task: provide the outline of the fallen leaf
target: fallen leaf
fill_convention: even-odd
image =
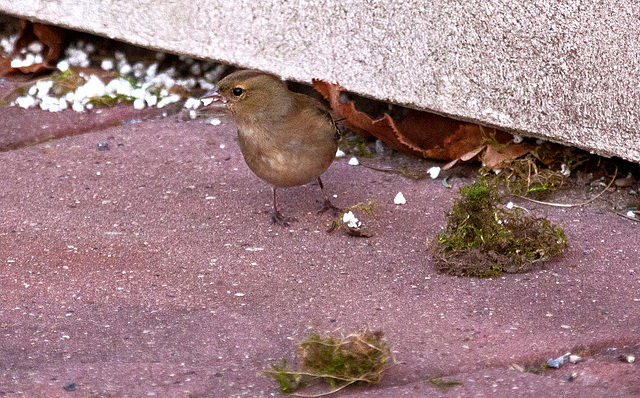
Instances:
[[[501,143],[505,143],[512,139],[510,134],[494,129],[490,138],[480,125],[463,122],[428,112],[408,109],[404,117],[396,122],[387,112],[380,118],[374,120],[366,113],[356,109],[353,101],[342,102],[340,95],[343,90],[339,85],[313,79],[313,87],[328,100],[333,111],[357,129],[365,131],[383,141],[392,148],[406,154],[439,160],[453,160],[482,147],[489,138]]]
[[[43,62],[23,67],[11,68],[11,60],[0,56],[0,76],[4,77],[9,76],[16,77],[19,79],[30,78],[47,73],[55,69],[53,65],[60,57],[65,47],[65,42],[66,30],[59,27],[37,23],[25,20],[21,20],[21,30],[13,51],[12,57],[18,55],[20,51],[34,41],[38,40],[44,45],[43,56]]]
[[[483,164],[492,169],[500,166],[505,161],[516,159],[532,151],[535,147],[534,145],[526,143],[521,143],[519,144],[513,144],[505,146],[487,145],[487,148],[482,158]]]

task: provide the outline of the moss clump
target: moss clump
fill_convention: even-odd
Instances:
[[[460,188],[461,198],[455,201],[451,213],[446,214],[447,224],[443,233],[438,236],[438,242],[434,247],[436,254],[436,264],[439,271],[453,275],[479,277],[495,277],[504,272],[509,273],[529,272],[536,264],[545,261],[554,256],[561,254],[568,245],[563,229],[553,225],[546,219],[527,216],[522,209],[516,208],[509,210],[499,206],[501,197],[496,187],[484,181]]]
[[[318,395],[330,394],[357,382],[378,383],[392,358],[390,347],[384,339],[382,331],[371,331],[366,329],[357,333],[339,337],[329,333],[322,336],[313,332],[307,339],[298,345],[297,354],[300,369],[288,369],[285,360],[271,366],[265,372],[277,381],[283,393],[292,393],[317,380],[321,380],[329,384],[330,390]]]

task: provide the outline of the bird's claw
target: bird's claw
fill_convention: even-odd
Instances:
[[[279,225],[283,227],[288,227],[290,222],[295,222],[298,220],[292,217],[286,217],[282,216],[279,212],[275,211],[272,214],[272,223],[275,224]]]
[[[339,208],[335,206],[331,203],[329,199],[326,199],[323,204],[321,208],[318,210],[318,214],[324,213],[328,211],[331,212],[332,216],[336,217],[344,213],[344,209]]]

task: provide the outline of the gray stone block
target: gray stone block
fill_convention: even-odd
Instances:
[[[437,1],[393,0],[382,2],[367,0],[341,1],[336,0],[255,2],[251,0],[145,1],[130,2],[119,0],[0,0],[0,10],[10,14],[90,32],[140,45],[269,71],[289,79],[308,82],[313,78],[337,82],[350,91],[379,99],[583,148],[608,156],[617,156],[640,163],[640,118],[638,113],[640,93],[640,9],[632,0],[614,2],[562,1],[517,2],[502,0]]]

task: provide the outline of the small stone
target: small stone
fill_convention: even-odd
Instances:
[[[354,166],[358,166],[359,164],[359,162],[357,158],[356,157],[353,157],[349,160],[348,164]]]
[[[432,179],[436,179],[439,175],[441,171],[441,168],[435,166],[428,169],[427,172],[430,176]]]
[[[583,358],[579,356],[574,354],[569,356],[569,361],[574,364],[580,362],[582,359]]]
[[[570,382],[572,382],[580,375],[576,372],[572,372],[574,373],[568,374],[563,376],[563,380]]]
[[[635,359],[635,355],[631,354],[623,354],[619,356],[619,359],[624,362],[630,363],[634,363],[636,358]]]
[[[66,391],[74,391],[76,388],[76,384],[72,382],[73,383],[68,383],[63,386],[63,389]]]
[[[105,151],[110,149],[109,144],[106,142],[102,142],[104,141],[97,143],[97,147],[98,151]]]

